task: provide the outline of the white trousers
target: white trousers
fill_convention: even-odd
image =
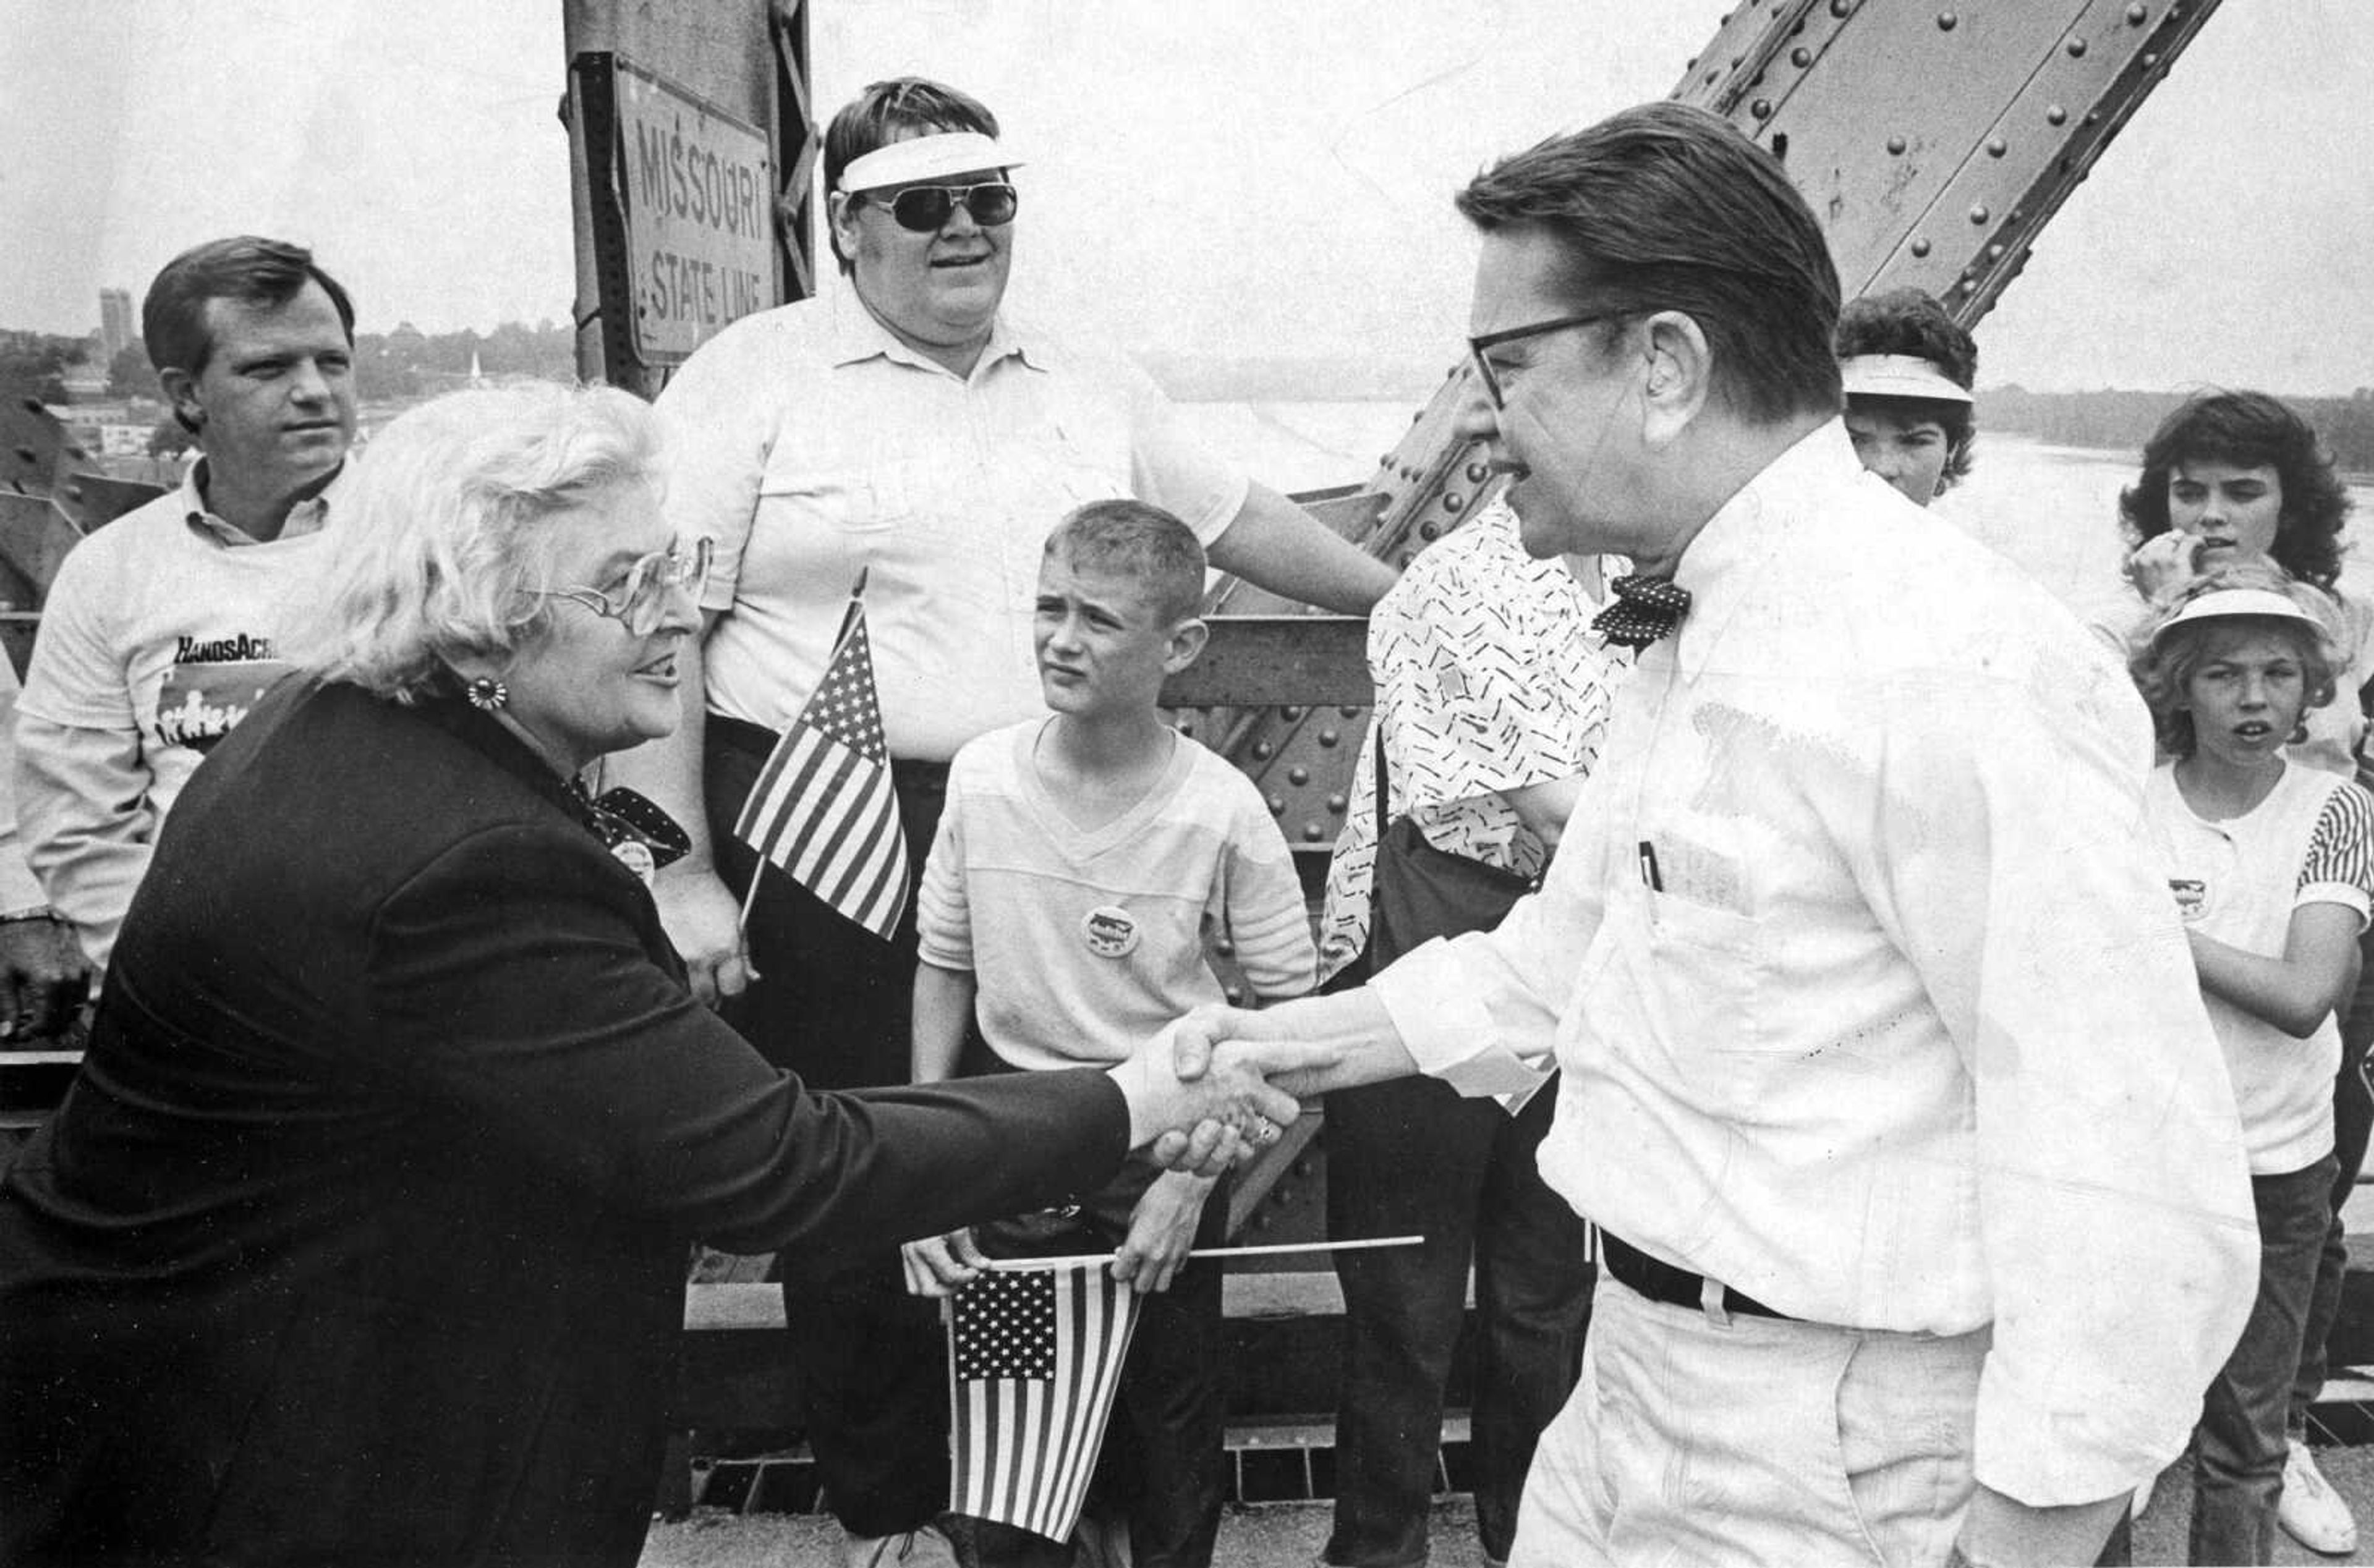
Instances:
[[[1735,1315],[1721,1326],[1703,1312],[1649,1301],[1601,1271],[1579,1387],[1540,1440],[1523,1494],[1510,1568],[1576,1568],[1587,1564],[1884,1564],[1890,1568],[1927,1568],[1945,1562],[1971,1494],[1972,1414],[1989,1330],[1948,1338],[1851,1329]]]

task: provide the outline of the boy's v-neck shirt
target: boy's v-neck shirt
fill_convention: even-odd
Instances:
[[[1253,992],[1265,999],[1299,995],[1311,986],[1316,956],[1302,893],[1285,838],[1251,780],[1196,741],[1177,735],[1168,766],[1141,799],[1099,827],[1079,828],[1040,775],[1033,757],[1049,719],[993,730],[960,749],[951,767],[946,808],[918,895],[920,949],[923,962],[976,975],[979,1026],[1000,1059],[1019,1069],[1048,1069],[1121,1060],[1147,1037],[1193,1007],[1227,1000],[1204,952],[1206,932],[1226,938]]]

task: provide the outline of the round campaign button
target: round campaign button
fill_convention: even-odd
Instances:
[[[1139,944],[1141,934],[1136,919],[1126,909],[1114,904],[1093,908],[1082,920],[1082,935],[1088,951],[1100,957],[1121,958],[1134,952]]]
[[[611,848],[614,857],[648,885],[653,883],[656,867],[654,856],[648,845],[632,837],[622,839]]]

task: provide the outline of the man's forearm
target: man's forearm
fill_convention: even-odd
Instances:
[[[1324,1046],[1338,1054],[1331,1066],[1275,1080],[1278,1086],[1302,1098],[1407,1075],[1417,1068],[1383,1003],[1364,988],[1328,996],[1317,996],[1280,1003],[1255,1013],[1230,1012],[1232,1037],[1258,1040],[1290,1040]]]
[[[1342,614],[1365,614],[1396,579],[1393,568],[1338,536],[1286,497],[1255,483],[1238,514],[1206,552],[1212,564],[1275,593]]]
[[[2084,1504],[2039,1506],[2024,1504],[1981,1485],[1976,1485],[1949,1568],[2041,1568],[2051,1565],[2094,1562],[2129,1498],[2127,1493]]]
[[[125,913],[151,859],[159,814],[149,796],[154,777],[141,762],[138,734],[72,728],[19,714],[15,775],[19,847],[57,917],[69,923],[92,964],[105,965]]]

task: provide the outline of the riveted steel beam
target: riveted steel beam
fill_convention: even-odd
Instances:
[[[1914,286],[1935,295],[1966,327],[1980,319],[2020,270],[2039,233],[2218,6],[2215,0],[1769,0],[1731,12],[1707,50],[1690,64],[1672,96],[1715,110],[1780,156],[1825,226],[1848,298],[1876,288]]]

